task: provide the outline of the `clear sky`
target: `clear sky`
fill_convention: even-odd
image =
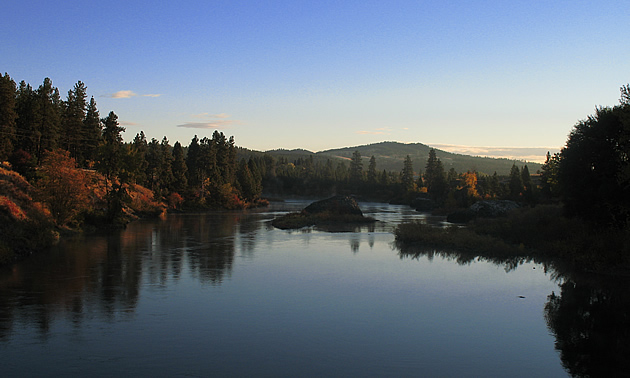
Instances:
[[[433,145],[561,148],[575,123],[593,113],[596,106],[618,104],[619,87],[630,82],[630,1],[507,1],[349,1],[185,1],[48,1],[3,1],[0,28],[0,70],[37,88],[46,76],[51,78],[64,97],[77,81],[84,81],[103,118],[112,109],[127,130],[123,136],[129,141],[142,129],[149,139],[164,137],[188,145],[193,135],[209,136],[216,128],[235,138],[237,145],[257,150],[303,148],[314,151],[386,141],[417,142]]]

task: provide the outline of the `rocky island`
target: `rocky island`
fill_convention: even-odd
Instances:
[[[351,224],[372,223],[376,221],[374,218],[364,216],[355,199],[349,196],[338,195],[324,200],[314,202],[299,212],[289,213],[277,218],[272,221],[272,225],[277,228],[284,229],[295,229],[312,226],[332,225],[343,224]]]

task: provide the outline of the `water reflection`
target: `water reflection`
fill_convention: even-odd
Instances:
[[[100,317],[110,321],[133,314],[137,306],[142,283],[152,286],[165,288],[171,282],[178,282],[186,264],[191,274],[200,281],[215,285],[219,284],[231,274],[235,252],[235,232],[246,236],[239,238],[246,251],[253,251],[255,239],[247,236],[260,228],[263,223],[255,221],[240,221],[241,214],[236,213],[217,213],[213,214],[180,215],[170,217],[167,221],[140,221],[129,225],[128,229],[99,235],[82,235],[66,238],[49,252],[33,256],[27,260],[0,271],[0,338],[6,337],[12,330],[17,319],[24,324],[36,325],[43,338],[49,332],[51,322],[59,313],[68,316],[77,327],[85,318]]]
[[[544,316],[548,327],[556,339],[555,348],[559,352],[563,366],[570,375],[577,377],[612,376],[621,376],[630,371],[630,299],[627,292],[630,287],[630,277],[594,276],[583,272],[579,273],[566,264],[552,263],[540,257],[522,256],[513,257],[499,256],[481,256],[473,251],[441,251],[416,245],[407,245],[403,243],[395,243],[394,247],[398,250],[401,258],[418,259],[422,257],[432,260],[437,257],[456,262],[461,265],[466,265],[476,261],[487,261],[503,267],[506,272],[514,271],[520,266],[529,262],[539,263],[550,274],[550,278],[559,282],[561,290],[559,294],[551,293],[548,297],[544,309]]]
[[[51,321],[59,314],[66,314],[78,328],[85,318],[97,317],[109,321],[131,316],[137,307],[142,284],[161,289],[179,281],[185,268],[193,278],[211,285],[218,285],[231,276],[237,247],[244,257],[253,257],[257,243],[263,242],[270,246],[274,243],[270,220],[280,214],[304,208],[310,201],[288,201],[274,204],[268,209],[246,212],[222,212],[199,214],[179,214],[162,221],[140,221],[130,224],[126,230],[93,235],[77,235],[65,238],[49,252],[39,254],[0,271],[0,339],[11,333],[17,318],[21,324],[36,325],[43,338],[49,332]],[[303,235],[322,232],[349,233],[350,252],[357,253],[366,233],[369,247],[374,247],[374,232],[390,232],[396,222],[409,217],[425,217],[410,209],[382,204],[362,204],[363,212],[380,220],[375,224],[320,228],[310,228],[287,232]],[[308,237],[301,242],[309,243]]]
[[[561,285],[560,295],[554,294],[550,295],[544,309],[545,318],[549,327],[556,339],[555,345],[560,354],[563,366],[573,376],[587,377],[602,376],[620,376],[630,371],[630,303],[628,292],[630,279],[613,279],[602,277],[580,277],[576,279],[568,280]]]
[[[510,273],[531,261],[560,284],[561,292],[548,295],[544,310],[546,324],[556,340],[555,345],[566,371],[576,376],[618,375],[630,369],[626,357],[630,352],[630,299],[627,295],[628,280],[595,278],[576,274],[567,267],[554,264],[539,257],[481,256],[471,251],[447,251],[393,244],[391,229],[405,218],[440,224],[444,218],[433,218],[402,207],[379,204],[362,204],[365,213],[380,220],[374,224],[354,227],[329,234],[323,229],[311,228],[295,231],[275,230],[269,221],[280,213],[305,207],[297,202],[254,211],[174,215],[163,221],[142,221],[131,224],[126,230],[98,235],[78,235],[66,239],[49,253],[40,254],[0,272],[0,339],[10,345],[33,329],[41,340],[55,338],[54,322],[68,324],[78,331],[127,320],[139,329],[138,323],[147,324],[145,304],[175,306],[185,300],[172,293],[181,282],[185,290],[195,290],[191,297],[209,302],[172,312],[174,318],[194,321],[213,336],[188,335],[191,339],[216,340],[216,344],[199,344],[205,346],[234,345],[232,349],[226,347],[224,359],[243,346],[234,346],[262,330],[265,336],[257,339],[261,346],[272,339],[291,346],[295,339],[278,340],[282,334],[313,330],[315,337],[301,345],[316,345],[322,331],[328,338],[341,337],[347,352],[355,347],[353,336],[344,336],[342,330],[356,331],[357,338],[364,341],[372,322],[397,334],[392,345],[406,339],[406,332],[416,332],[424,321],[434,325],[408,338],[409,351],[435,327],[441,327],[436,318],[460,319],[446,311],[463,299],[455,294],[453,300],[433,308],[446,293],[437,288],[434,298],[427,289],[433,269],[445,260],[465,266],[481,261],[494,263]],[[152,323],[153,328],[142,335],[150,338],[179,324],[165,315],[163,320]],[[264,254],[268,249],[285,258],[257,258],[260,264],[244,273],[239,258],[252,259]],[[437,262],[424,267],[423,274],[415,274],[409,263],[400,265],[395,253],[402,259],[426,259]],[[229,295],[200,296],[197,289],[190,289],[191,282],[201,284],[202,288]],[[453,321],[436,337],[449,341],[454,324],[462,321]],[[153,293],[166,294],[170,302],[162,303],[145,298]],[[371,340],[360,345],[376,348],[373,358],[382,354],[379,342]],[[256,314],[243,321],[232,321],[236,312],[247,314],[252,311]],[[338,328],[316,328],[323,318]],[[548,289],[544,291],[536,310],[539,315]],[[166,314],[164,310],[151,309],[150,316]],[[424,310],[432,315],[420,321],[418,317]],[[359,252],[366,246],[375,250],[365,254]],[[302,245],[310,247],[312,253],[302,253]],[[223,324],[215,329],[209,326],[210,321]],[[184,324],[177,332],[187,332],[189,324]],[[336,309],[350,302],[345,313]],[[326,356],[329,343],[318,351]],[[548,337],[543,322],[539,317],[542,331]],[[343,256],[335,252],[337,247],[346,252]],[[411,319],[399,314],[412,312]],[[309,270],[308,264],[316,266],[315,272]],[[191,349],[202,350],[191,342]],[[274,328],[279,317],[281,326]],[[422,303],[423,296],[432,297]]]

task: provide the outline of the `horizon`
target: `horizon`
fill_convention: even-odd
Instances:
[[[0,27],[6,42],[0,45],[1,69],[17,82],[24,80],[35,88],[48,76],[63,98],[78,80],[87,84],[88,98],[94,96],[102,118],[113,110],[118,116],[127,142],[142,130],[148,138],[163,139],[187,145],[194,135],[209,136],[215,129],[234,137],[239,146],[261,151],[279,148],[317,151],[376,143],[382,140],[415,141],[461,151],[478,151],[499,156],[541,146],[552,151],[561,149],[574,124],[592,114],[597,106],[617,105],[620,87],[628,82],[627,63],[630,59],[630,37],[622,31],[630,4],[602,0],[596,8],[584,3],[545,3],[465,2],[427,3],[400,0],[394,5],[375,1],[309,2],[272,1],[263,4],[189,1],[147,7],[143,2],[113,1],[105,5],[72,1],[59,4],[41,1],[12,2],[4,8],[10,16]]]
[[[545,163],[547,151],[552,155],[555,153],[560,152],[560,148],[540,147],[508,147],[486,146],[469,146],[415,142],[404,142],[388,140],[361,145],[328,148],[323,150],[314,151],[303,148],[294,148],[290,149],[282,148],[277,148],[261,151],[259,152],[269,152],[281,150],[289,151],[302,150],[314,154],[331,150],[360,147],[383,143],[417,144],[418,143],[440,150],[452,153],[478,157],[485,157],[499,159],[517,160],[542,164]],[[254,149],[238,145],[241,147],[252,150]]]

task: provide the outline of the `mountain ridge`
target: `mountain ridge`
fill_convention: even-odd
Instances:
[[[405,143],[393,141],[385,141],[375,143],[363,145],[337,148],[314,152],[304,149],[278,149],[263,151],[268,154],[290,158],[295,158],[312,156],[321,159],[340,159],[347,160],[351,158],[354,152],[358,151],[361,155],[365,170],[371,155],[375,157],[378,170],[398,171],[402,170],[404,160],[408,154],[412,160],[415,172],[424,171],[429,152],[433,147],[436,151],[436,155],[442,162],[446,171],[453,167],[459,174],[470,170],[483,174],[491,175],[495,172],[500,175],[508,175],[513,164],[520,167],[527,165],[530,172],[535,173],[543,164],[515,159],[486,157],[469,155],[450,152],[418,142],[414,143]]]

